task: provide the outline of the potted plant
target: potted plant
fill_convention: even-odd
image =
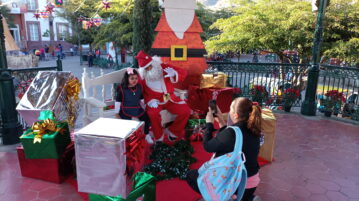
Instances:
[[[345,102],[345,99],[342,92],[338,92],[338,90],[330,90],[329,92],[328,90],[321,102],[323,106],[325,116],[330,117],[333,112],[336,113],[338,113],[341,107],[342,102]]]
[[[261,107],[262,105],[262,104],[268,97],[268,93],[265,88],[266,87],[264,87],[260,85],[253,85],[253,86],[250,91],[250,94],[252,98],[252,101],[257,102],[258,102]]]
[[[300,95],[299,90],[293,88],[289,88],[285,90],[283,94],[284,96],[284,111],[289,112],[290,112],[292,106],[299,97]]]

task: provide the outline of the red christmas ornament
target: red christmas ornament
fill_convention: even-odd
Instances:
[[[47,12],[48,11],[50,13],[52,13],[54,8],[56,7],[50,2],[45,6]]]
[[[38,20],[40,17],[40,13],[36,12],[35,14],[34,12],[34,17]]]
[[[103,3],[103,8],[107,9],[106,10],[110,8],[110,2],[107,2],[107,0],[105,0],[101,3]]]

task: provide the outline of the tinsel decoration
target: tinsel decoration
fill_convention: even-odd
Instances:
[[[50,13],[47,11],[42,11],[40,12],[41,18],[48,18]]]
[[[55,4],[57,7],[61,7],[63,4],[63,0],[55,0]]]
[[[87,29],[88,29],[94,26],[95,24],[92,20],[91,18],[88,22],[87,20],[86,27],[87,25]]]
[[[50,2],[45,6],[47,12],[48,11],[50,14],[54,11],[52,10],[56,7]]]
[[[153,146],[153,150],[151,156],[150,154],[150,159],[153,160],[150,164],[144,167],[144,171],[156,177],[156,180],[164,180],[173,178],[178,177],[181,179],[185,179],[187,173],[189,169],[190,164],[196,162],[196,159],[192,157],[194,150],[192,146],[188,141],[181,140],[176,142],[172,147],[164,143],[157,143]]]
[[[92,21],[93,21],[95,26],[100,26],[102,23],[102,19],[97,13],[96,15],[93,19],[92,17]]]
[[[103,3],[103,8],[107,10],[108,9],[110,8],[110,2],[109,2],[106,0],[105,0],[101,3]]]
[[[42,15],[38,12],[35,12],[34,15],[34,16],[36,19],[37,21],[41,16]]]

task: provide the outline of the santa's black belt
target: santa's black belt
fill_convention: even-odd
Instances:
[[[171,49],[169,48],[152,48],[151,50],[151,54],[154,55],[162,57],[171,57]],[[187,49],[187,57],[202,57],[207,53],[205,49],[194,49],[190,48],[192,49]],[[175,57],[181,57],[183,56],[183,52],[176,52],[175,55],[176,53]]]

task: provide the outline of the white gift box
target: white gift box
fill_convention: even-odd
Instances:
[[[116,196],[120,195],[125,199],[130,191],[131,191],[128,177],[126,174],[126,139],[139,130],[143,135],[143,130],[144,122],[128,120],[104,118],[100,118],[76,132],[75,133],[75,142],[76,164],[77,172],[78,190],[82,192],[112,196]]]

